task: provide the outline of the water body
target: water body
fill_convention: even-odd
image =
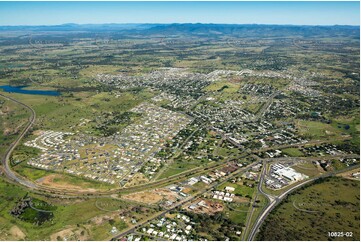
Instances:
[[[26,94],[37,95],[57,96],[61,95],[61,93],[57,91],[51,90],[26,90],[22,89],[26,87],[27,86],[20,86],[14,87],[16,86],[3,85],[5,86],[0,86],[0,88],[4,90],[5,92],[16,93]]]

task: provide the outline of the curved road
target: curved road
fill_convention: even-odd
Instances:
[[[12,153],[20,141],[29,130],[32,126],[34,123],[36,118],[36,114],[34,110],[32,108],[25,104],[20,102],[15,99],[0,94],[0,96],[4,98],[19,104],[27,109],[31,112],[31,116],[27,125],[26,126],[17,138],[10,146],[7,150],[2,160],[2,162],[4,169],[5,173],[7,177],[23,185],[33,189],[37,187],[37,185],[21,177],[18,177],[11,169],[9,164],[9,160]]]

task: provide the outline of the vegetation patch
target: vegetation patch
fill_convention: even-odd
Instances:
[[[12,215],[22,220],[33,224],[40,225],[47,221],[51,220],[54,216],[53,211],[56,210],[56,207],[49,204],[44,201],[37,199],[35,199],[26,195],[26,196],[19,200],[13,208],[10,213]]]
[[[339,137],[339,136],[341,132],[331,125],[330,124],[314,121],[296,120],[296,125],[299,130],[300,134],[306,137],[317,139],[326,139],[334,137]]]
[[[301,157],[305,155],[298,149],[296,148],[288,148],[280,150],[285,154],[292,157]]]
[[[211,84],[204,89],[207,91],[214,91],[219,92],[232,93],[236,93],[238,90],[240,86],[240,85],[236,83],[228,82],[220,81],[222,82],[216,82]]]

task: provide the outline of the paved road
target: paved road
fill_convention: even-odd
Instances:
[[[274,99],[280,92],[276,92],[272,94],[267,101],[261,108],[254,117],[253,121],[259,120],[266,112],[270,107]]]
[[[258,196],[260,192],[259,193],[259,188],[256,192],[256,194],[252,199],[251,201],[249,210],[247,211],[248,213],[246,219],[245,225],[245,229],[243,233],[242,234],[241,241],[245,240],[245,239],[248,229],[250,226],[254,211],[254,204],[257,199]],[[265,166],[263,165],[261,173],[258,179],[259,184],[262,184],[263,180],[263,175],[265,168]]]
[[[339,155],[329,155],[314,157],[292,157],[281,157],[269,158],[265,158],[265,160],[270,161],[277,161],[281,162],[286,161],[301,161],[299,160],[305,161],[309,161],[324,160],[337,159],[344,158],[348,158],[350,159],[355,158],[359,158],[361,157],[357,154],[341,154]]]

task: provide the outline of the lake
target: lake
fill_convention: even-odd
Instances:
[[[4,92],[20,93],[23,94],[40,95],[57,96],[61,95],[61,93],[57,91],[51,90],[26,90],[22,89],[26,87],[27,86],[20,86],[14,87],[16,86],[3,85],[5,86],[0,86],[1,90],[2,88]]]

